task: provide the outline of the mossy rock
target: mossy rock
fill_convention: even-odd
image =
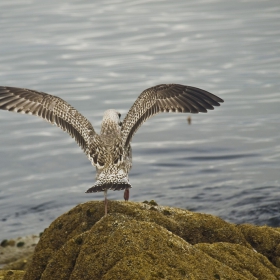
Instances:
[[[14,270],[0,270],[0,280],[22,280],[23,278],[24,273],[25,273],[24,271]]]
[[[273,264],[280,268],[280,228],[273,228],[266,226],[259,226],[257,227],[253,225],[247,224],[238,226],[248,242],[260,253],[267,257]]]
[[[280,273],[279,269],[273,266],[266,257],[259,253],[254,250],[247,249],[246,247],[240,245],[227,243],[217,243],[211,244],[201,243],[196,245],[193,247],[200,249],[209,256],[224,264],[245,277],[245,279],[280,279]],[[221,279],[228,279],[221,276],[220,280]]]
[[[29,235],[24,237],[19,237],[16,239],[6,240],[2,241],[0,248],[0,266],[4,270],[25,270],[26,267],[31,258],[32,253],[33,254],[35,247],[39,240],[39,237],[36,235]]]
[[[13,261],[5,265],[4,265],[3,269],[6,270],[26,270],[27,267],[29,263],[31,263],[33,256],[33,252],[28,254],[25,257],[17,259],[16,261]]]
[[[200,279],[241,279],[280,279],[280,270],[263,255],[255,251],[249,241],[240,228],[221,219],[211,215],[195,213],[185,210],[141,203],[109,201],[108,215],[104,218],[104,202],[88,202],[77,206],[54,221],[43,233],[34,253],[33,260],[24,276],[24,280],[44,280],[59,279],[64,280],[111,279]]]

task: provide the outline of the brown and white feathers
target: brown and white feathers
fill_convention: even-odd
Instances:
[[[143,122],[154,115],[163,112],[185,112],[196,113],[214,109],[214,106],[218,106],[224,101],[220,98],[208,92],[198,88],[176,84],[163,84],[149,88],[142,92],[132,106],[121,124],[120,119],[120,114],[114,110],[107,110],[104,114],[101,129],[101,134],[97,134],[89,121],[81,114],[69,104],[61,98],[45,93],[27,89],[11,87],[0,87],[0,109],[39,116],[49,122],[56,125],[65,131],[76,140],[93,164],[97,169],[97,182],[88,192],[104,191],[108,189],[117,190],[131,188],[128,178],[128,173],[132,164],[130,143],[132,138]]]

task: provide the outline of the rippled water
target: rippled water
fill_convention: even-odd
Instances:
[[[185,114],[162,114],[151,119],[139,130],[133,139],[133,168],[129,176],[132,184],[131,201],[155,200],[159,203],[217,215],[231,222],[240,223],[247,222],[280,226],[280,174],[280,112],[280,10],[279,1],[205,1],[122,1],[37,1],[13,0],[0,2],[0,84],[35,89],[57,95],[69,102],[90,120],[98,132],[104,109],[116,108],[124,115],[137,97],[147,87],[162,83],[180,83],[203,88],[223,98],[225,102],[222,106],[206,114],[192,115],[192,124],[188,125]],[[87,194],[83,193],[95,182],[95,171],[74,141],[59,129],[34,117],[0,111],[0,239],[41,232],[55,218],[80,202],[103,199],[103,194]],[[108,199],[122,199],[123,193],[110,191]]]

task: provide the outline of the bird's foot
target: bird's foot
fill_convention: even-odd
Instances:
[[[129,199],[129,190],[127,187],[124,192],[124,197],[125,201],[128,201]]]

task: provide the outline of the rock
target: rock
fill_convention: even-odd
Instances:
[[[33,254],[34,249],[39,240],[39,236],[35,235],[31,235],[24,237],[20,237],[16,239],[8,240],[4,240],[1,242],[0,251],[0,268],[3,267],[3,269],[17,269],[24,270],[24,268],[27,262],[27,258],[32,254]],[[7,266],[2,266],[6,264],[10,264]],[[14,265],[10,265],[13,263],[14,261]]]
[[[0,270],[0,280],[22,280],[23,278],[23,276],[25,272],[23,271],[6,270]]]
[[[266,226],[261,226],[257,227],[249,224],[239,225],[239,228],[247,240],[257,251],[265,256],[276,266],[280,269],[280,228],[273,228]]]
[[[15,261],[13,261],[3,266],[2,270],[26,270],[26,269],[28,265],[32,260],[33,254],[33,252],[28,252],[25,257],[20,258]]]
[[[77,206],[54,221],[43,233],[34,253],[33,260],[26,272],[23,280],[46,280],[57,279],[64,280],[120,279],[124,280],[129,279],[234,279],[262,279],[280,279],[280,270],[277,266],[280,255],[278,239],[280,235],[280,231],[266,227],[267,231],[257,231],[262,227],[252,226],[253,233],[258,236],[258,245],[264,245],[254,249],[255,245],[251,240],[253,235],[248,228],[231,224],[211,215],[196,213],[180,209],[159,206],[154,203],[141,203],[109,201],[109,214],[104,218],[104,202],[88,202]],[[260,235],[269,234],[272,229],[276,235],[268,236],[270,246],[265,247],[265,239],[261,240]],[[267,259],[265,253],[271,252],[271,247],[275,246],[274,251],[274,258]],[[258,248],[264,247],[263,251],[257,252]]]

